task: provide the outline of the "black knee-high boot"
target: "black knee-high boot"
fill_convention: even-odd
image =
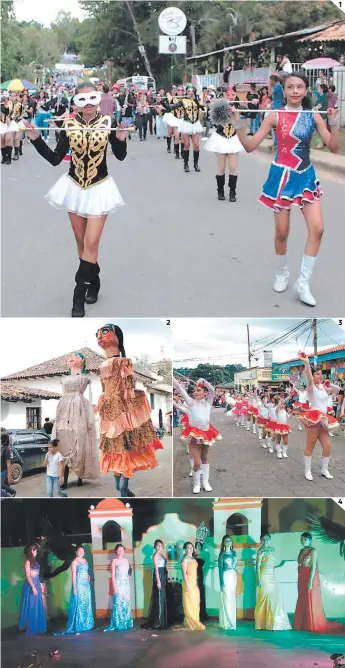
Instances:
[[[85,307],[84,309],[85,302],[86,292],[90,287],[92,278],[93,264],[87,261],[81,259],[79,267],[75,276],[76,285],[74,290],[72,312],[72,317],[85,317]]]
[[[15,152],[13,158],[14,161],[19,160],[19,147],[15,147],[14,150]]]
[[[198,165],[199,155],[199,150],[194,150],[193,153],[193,157],[194,167],[195,171],[200,172],[200,169]]]
[[[96,303],[98,299],[98,295],[100,288],[100,277],[99,279],[100,268],[98,263],[92,265],[91,269],[92,273],[91,282],[86,294],[85,301],[88,304],[92,304]]]
[[[175,159],[179,159],[180,158],[179,149],[179,143],[175,143],[174,145]]]
[[[167,152],[170,153],[171,153],[171,147],[172,137],[170,136],[171,137],[167,137]]]
[[[67,489],[68,480],[69,476],[69,466],[66,465],[64,469],[64,480],[62,485],[60,485],[60,489]]]
[[[11,146],[7,146],[6,149],[6,165],[10,165],[12,161],[12,148]]]
[[[3,148],[1,148],[2,159],[1,164],[5,164],[7,159],[7,148],[5,147]]]
[[[19,149],[19,155],[21,156],[23,155],[23,151],[22,149],[23,145],[23,141],[21,139]]]
[[[229,190],[230,188],[229,197],[229,201],[231,202],[235,202],[236,200],[236,191],[237,179],[237,175],[229,175]]]
[[[184,149],[183,152],[184,166],[184,170],[185,172],[189,172],[190,171],[189,166],[189,148],[188,150]]]
[[[225,199],[224,189],[225,185],[225,175],[216,175],[217,184],[218,200],[220,200],[224,201]]]

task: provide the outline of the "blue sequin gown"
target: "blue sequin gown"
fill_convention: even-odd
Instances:
[[[47,627],[46,616],[43,603],[40,579],[39,580],[40,567],[38,563],[36,563],[31,566],[30,574],[33,584],[37,591],[37,595],[33,594],[32,589],[28,582],[26,581],[23,588],[20,608],[19,631],[26,630],[26,635],[32,635],[47,632]]]
[[[127,559],[120,559],[116,561],[115,577],[116,593],[113,598],[113,606],[110,624],[104,631],[121,631],[133,628],[133,621],[131,607],[129,574],[129,564]]]
[[[72,588],[67,625],[65,631],[54,635],[73,634],[90,631],[94,626],[94,617],[93,608],[91,587],[89,579],[89,568],[88,563],[78,562],[76,568],[76,584],[77,594],[73,594],[73,584]]]

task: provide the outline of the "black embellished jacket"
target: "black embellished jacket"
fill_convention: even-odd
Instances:
[[[105,179],[108,175],[106,156],[108,142],[110,143],[113,153],[118,160],[123,161],[127,153],[127,142],[119,140],[114,132],[109,131],[116,127],[116,121],[112,121],[111,117],[97,114],[88,124],[79,114],[74,118],[65,119],[59,135],[59,140],[55,150],[50,149],[41,137],[31,141],[38,153],[54,166],[59,165],[70,149],[71,156],[69,175],[80,187],[85,189],[96,184]]]
[[[230,138],[236,135],[236,131],[233,125],[232,124],[228,124],[224,126],[220,125],[216,126],[216,133],[223,137],[228,138]]]
[[[197,122],[199,119],[199,115],[200,111],[206,112],[206,107],[199,102],[199,100],[187,97],[182,98],[177,103],[170,106],[170,111],[181,109],[182,113],[181,117],[186,121],[193,123]]]

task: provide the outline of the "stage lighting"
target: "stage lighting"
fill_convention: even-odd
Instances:
[[[131,507],[129,503],[126,503],[125,506],[126,508],[130,508]]]

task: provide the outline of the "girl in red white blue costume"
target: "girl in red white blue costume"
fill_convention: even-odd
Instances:
[[[240,116],[241,112],[233,107],[234,125],[239,139],[248,153],[256,149],[271,131],[275,130],[276,146],[276,154],[270,169],[268,178],[263,187],[260,201],[274,212],[275,222],[275,248],[277,263],[276,276],[273,288],[276,292],[284,292],[288,287],[289,275],[287,247],[290,225],[290,210],[293,205],[301,209],[307,225],[307,238],[299,277],[294,287],[297,297],[309,306],[316,306],[316,301],[310,290],[309,284],[321,243],[324,226],[320,199],[322,194],[321,188],[310,159],[310,147],[313,134],[316,130],[324,143],[331,152],[337,153],[339,148],[339,114],[337,109],[327,109],[327,126],[319,112],[310,109],[311,105],[307,93],[308,80],[301,73],[292,73],[284,78],[284,94],[287,102],[283,109],[272,111],[266,116],[259,129],[252,137],[246,135]]]

